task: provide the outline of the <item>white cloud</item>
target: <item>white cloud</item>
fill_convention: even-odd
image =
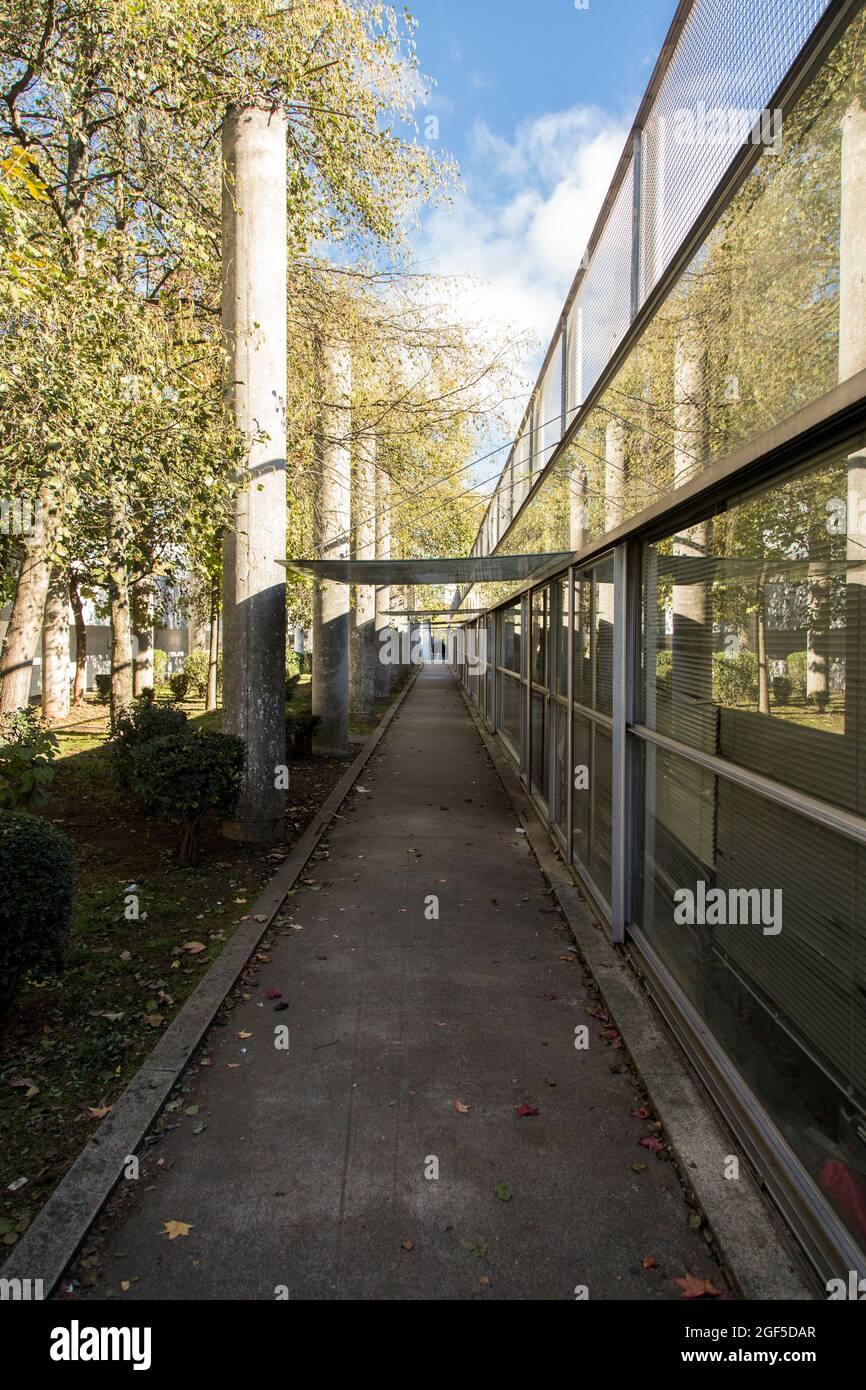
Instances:
[[[537,343],[522,365],[523,387],[529,389],[548,343],[555,330],[562,304],[580,261],[624,144],[628,124],[597,107],[577,106],[564,111],[548,113],[521,124],[509,139],[480,122],[471,131],[470,156],[463,170],[465,189],[449,208],[435,209],[426,219],[416,248],[423,267],[438,274],[473,277],[460,290],[460,308],[468,320],[490,323],[491,333],[532,332]]]

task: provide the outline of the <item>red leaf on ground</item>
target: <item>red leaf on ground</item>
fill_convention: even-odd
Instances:
[[[272,988],[265,991],[265,997],[269,999],[276,999],[280,998],[282,993],[281,990]]]
[[[457,1114],[468,1114],[471,1107],[459,1100],[454,1100],[452,1103],[453,1108]]]
[[[536,1116],[540,1113],[538,1108],[524,1103],[519,1106],[514,1108],[514,1113],[520,1117],[527,1117]]]
[[[661,1152],[664,1147],[663,1142],[654,1136],[645,1136],[638,1141],[640,1145],[656,1153]]]
[[[651,1256],[645,1256],[642,1261],[643,1268],[648,1270],[658,1267],[658,1262]]]
[[[672,1280],[683,1289],[682,1298],[687,1299],[693,1299],[705,1297],[719,1297],[719,1292],[709,1280],[697,1277],[686,1270],[684,1278],[676,1278]]]
[[[645,1107],[640,1107],[631,1111],[631,1116],[635,1118],[648,1119],[650,1115],[649,1110]]]

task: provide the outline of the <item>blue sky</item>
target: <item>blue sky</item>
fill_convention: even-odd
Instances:
[[[675,0],[589,0],[589,8],[577,8],[573,0],[409,0],[408,8],[418,22],[416,40],[421,71],[436,81],[417,113],[422,136],[429,116],[439,121],[432,143],[458,160],[464,185],[450,209],[427,212],[414,244],[420,267],[438,274],[473,277],[461,287],[460,298],[466,317],[535,335],[536,347],[525,354],[523,378],[529,388],[586,244],[630,126],[675,11]]]

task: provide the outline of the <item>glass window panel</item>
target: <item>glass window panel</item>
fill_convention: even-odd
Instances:
[[[552,702],[551,708],[555,724],[555,765],[556,791],[554,812],[556,823],[564,834],[567,829],[567,813],[569,786],[567,755],[567,729],[568,713],[567,706]]]
[[[866,469],[860,454],[808,469],[732,502],[725,511],[644,549],[643,660],[639,721],[693,748],[714,754],[817,797],[857,812],[866,810],[862,751],[866,734],[866,550],[857,519],[866,497]]]
[[[548,742],[546,698],[543,694],[533,691],[531,711],[531,736],[532,740],[531,757],[531,779],[533,789],[547,801],[548,795]]]
[[[521,743],[523,716],[523,697],[525,687],[518,681],[507,675],[502,675],[501,731],[511,743],[515,755],[519,760]]]
[[[532,594],[531,603],[531,676],[534,683],[543,686],[547,684],[548,647],[549,625],[548,590],[539,590]]]
[[[592,792],[592,724],[585,716],[575,713],[573,717],[573,766],[572,770],[573,794],[573,855],[576,862],[584,868],[588,867]]]
[[[557,584],[557,630],[556,663],[556,689],[559,694],[566,695],[568,686],[568,641],[569,619],[569,586],[568,579],[564,578]]]
[[[864,1246],[866,1236],[866,848],[666,751],[638,741],[642,804],[642,871],[634,914],[669,970],[765,1107],[818,1186]]]
[[[501,639],[500,662],[502,666],[519,674],[522,672],[521,659],[522,607],[520,601],[504,610],[501,615]]]
[[[612,766],[612,743],[610,733],[599,725],[595,725],[593,733],[594,745],[592,790],[589,869],[592,879],[609,901],[611,892],[611,845],[612,833],[611,810]]]
[[[608,715],[612,715],[613,677],[614,578],[613,557],[608,557],[581,575],[577,585],[574,660],[574,701]]]

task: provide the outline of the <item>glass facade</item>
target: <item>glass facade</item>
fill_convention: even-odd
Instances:
[[[476,587],[472,602],[495,608],[496,688],[488,713],[557,842],[612,930],[664,994],[669,1017],[698,1018],[710,1055],[725,1058],[725,1081],[744,1115],[760,1115],[798,1199],[847,1265],[866,1274],[866,398],[852,390],[842,419],[838,388],[866,366],[866,19],[861,5],[786,113],[782,137],[720,203],[708,236],[587,412],[564,406],[578,433],[555,452],[533,496],[515,499],[497,553],[569,552],[572,565],[516,598]],[[787,430],[783,457],[773,430],[805,407],[819,407]],[[679,491],[704,479],[713,485],[703,502]]]

